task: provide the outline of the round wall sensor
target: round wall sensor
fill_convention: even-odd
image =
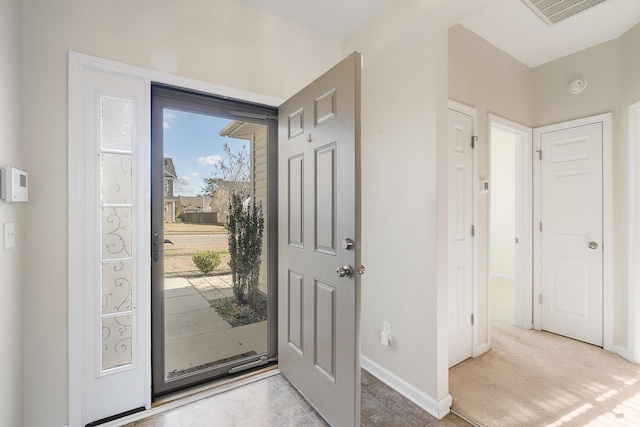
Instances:
[[[579,78],[572,81],[569,85],[568,92],[571,94],[576,94],[580,93],[586,88],[587,84],[585,80]]]

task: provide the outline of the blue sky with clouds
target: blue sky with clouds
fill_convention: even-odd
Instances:
[[[174,110],[164,109],[164,157],[172,157],[178,177],[186,183],[187,191],[179,192],[175,195],[196,195],[201,192],[203,184],[202,178],[211,177],[216,163],[225,159],[226,155],[223,150],[223,144],[227,142],[234,152],[241,148],[247,141],[219,136],[219,131],[225,127],[231,120],[223,119],[206,115]]]

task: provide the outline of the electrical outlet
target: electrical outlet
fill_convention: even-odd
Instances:
[[[390,345],[388,344],[392,342],[392,336],[391,325],[389,322],[383,321],[383,328],[381,334],[381,342],[385,345]]]

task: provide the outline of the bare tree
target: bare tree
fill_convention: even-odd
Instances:
[[[174,179],[174,194],[178,195],[187,196],[192,196],[193,194],[193,190],[189,187],[189,183],[187,179],[181,177]]]
[[[227,158],[219,162],[214,166],[214,170],[211,177],[203,178],[204,185],[201,190],[203,195],[212,198],[213,207],[218,213],[218,220],[222,222],[226,221],[233,196],[236,195],[242,200],[246,200],[250,195],[250,155],[246,144],[241,147],[241,149],[234,153],[226,142],[222,147]]]

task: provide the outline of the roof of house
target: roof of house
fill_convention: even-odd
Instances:
[[[206,203],[210,203],[210,197],[192,196],[179,196],[179,202],[182,207],[192,207],[202,209]]]
[[[223,137],[228,137],[238,139],[252,140],[251,139],[255,133],[265,126],[264,124],[252,123],[238,120],[234,120],[227,124],[221,131],[220,129],[219,135]]]
[[[164,177],[167,178],[177,178],[177,174],[174,166],[172,158],[168,157],[164,157]]]

